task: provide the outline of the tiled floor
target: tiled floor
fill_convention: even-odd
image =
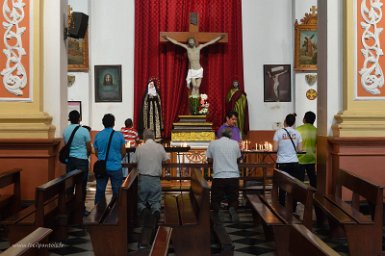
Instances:
[[[261,256],[274,255],[274,246],[273,242],[265,242],[263,231],[261,226],[256,227],[253,223],[250,210],[242,206],[239,211],[240,223],[238,224],[232,224],[227,211],[224,211],[224,223],[226,230],[233,242],[235,248],[234,255],[259,255]],[[68,239],[57,245],[61,248],[50,249],[50,255],[54,256],[61,255],[75,256],[86,255],[93,255],[92,246],[88,232],[84,228],[80,227],[76,228],[74,227],[70,230]],[[327,238],[327,234],[325,230],[317,230],[318,235],[337,251],[346,256],[347,249],[345,241],[333,241]],[[87,199],[87,206],[89,210],[93,206],[93,202],[95,190],[95,183],[91,182],[89,185]],[[134,233],[129,236],[129,247],[132,252],[137,250],[137,237],[141,229],[137,228]],[[6,249],[9,245],[5,238],[5,229],[0,229],[0,251]],[[213,238],[212,249],[212,253],[218,253],[219,251],[218,246]],[[173,254],[172,245],[169,252],[171,256]],[[111,192],[108,188],[107,195],[110,196]]]

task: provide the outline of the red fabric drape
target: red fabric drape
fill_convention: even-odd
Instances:
[[[160,32],[175,32],[188,31],[189,12],[197,12],[199,16],[199,32],[228,32],[228,44],[212,44],[201,51],[201,64],[204,70],[204,75],[200,89],[200,93],[206,93],[210,104],[208,120],[214,123],[214,130],[223,123],[225,114],[225,97],[232,84],[232,80],[237,79],[243,88],[242,23],[241,0],[153,0],[149,1],[135,0],[135,52],[134,83],[134,121],[137,122],[142,104],[141,100],[146,89],[148,79],[153,76],[160,78],[160,92],[162,103],[162,112],[164,123],[164,137],[170,137],[173,122],[177,121],[178,114],[188,114],[188,91],[185,80],[188,67],[188,60],[184,49],[169,43],[160,43]]]

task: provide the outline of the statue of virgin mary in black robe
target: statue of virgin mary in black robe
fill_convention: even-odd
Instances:
[[[161,99],[156,82],[158,81],[155,79],[150,79],[147,84],[147,88],[143,97],[142,103],[142,107],[141,112],[139,118],[138,131],[141,138],[144,130],[145,129],[152,129],[154,132],[156,141],[161,141],[161,132],[163,129],[163,121],[161,111]]]

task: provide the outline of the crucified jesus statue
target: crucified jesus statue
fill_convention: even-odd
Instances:
[[[190,84],[192,84],[191,89],[191,95],[199,96],[199,92],[201,81],[203,77],[203,69],[200,64],[200,50],[205,47],[209,45],[213,44],[219,41],[225,37],[225,34],[223,34],[203,44],[197,44],[196,40],[192,37],[187,40],[187,44],[181,43],[174,39],[166,35],[164,38],[174,44],[182,47],[186,49],[189,63],[189,68],[188,73],[186,78],[187,86],[190,90]]]
[[[280,76],[285,73],[289,71],[288,70],[284,70],[284,71],[277,73],[276,73],[273,75],[271,71],[267,71],[268,76],[273,80],[273,91],[275,95],[277,103],[278,102],[280,101],[279,92],[279,76]]]

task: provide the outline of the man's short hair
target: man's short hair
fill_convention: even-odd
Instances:
[[[233,115],[234,116],[238,118],[238,113],[235,111],[229,111],[228,113],[227,111],[226,117],[230,119]]]
[[[133,122],[131,118],[129,118],[125,120],[125,126],[129,128],[133,126]]]
[[[228,127],[227,127],[225,128],[224,128],[221,134],[221,135],[225,137],[230,138],[232,137],[232,129]]]
[[[69,114],[69,120],[71,123],[72,124],[78,124],[80,120],[80,113],[76,110],[72,110]]]
[[[115,119],[114,115],[110,114],[105,114],[102,120],[102,122],[105,128],[110,128],[114,127],[115,123]]]
[[[305,123],[314,124],[314,123],[316,119],[316,114],[314,112],[310,111],[309,111],[305,113],[304,118]]]
[[[151,129],[145,129],[143,133],[143,138],[146,142],[147,139],[151,139],[153,140],[155,139],[155,135],[153,130]]]

